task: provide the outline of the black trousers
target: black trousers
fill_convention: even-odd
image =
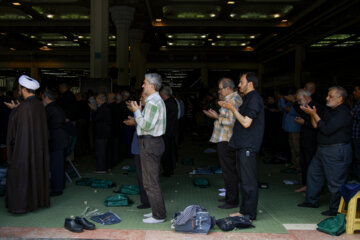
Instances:
[[[134,154],[134,158],[136,166],[137,178],[139,188],[140,198],[141,204],[146,205],[150,205],[149,202],[146,192],[144,188],[142,174],[142,168],[140,159],[140,155],[136,154]]]
[[[236,150],[228,146],[228,142],[218,142],[217,147],[218,156],[222,170],[225,186],[226,191],[225,202],[232,205],[239,205],[239,189],[238,185],[239,185],[238,175],[236,165]]]
[[[54,192],[62,192],[65,187],[65,150],[60,150],[58,151],[50,152],[50,159],[51,185],[51,191]]]
[[[94,147],[95,151],[96,163],[96,171],[105,171],[110,168],[111,168],[111,164],[112,163],[108,162],[107,153],[107,149],[108,139],[106,138],[95,138],[95,142]]]
[[[307,176],[308,168],[314,155],[315,155],[316,149],[316,145],[312,145],[314,146],[300,146],[300,163],[302,178],[302,185],[305,186],[306,186]]]
[[[113,138],[109,138],[109,141],[107,147],[107,163],[111,166],[106,169],[109,169],[115,167],[119,162],[119,152],[118,145],[119,147],[119,142],[118,138],[117,138],[111,137]]]
[[[176,165],[176,149],[175,136],[163,136],[163,138],[165,145],[165,150],[163,156],[162,154],[161,162],[163,170],[163,175],[166,176],[170,176],[174,174],[174,170]]]
[[[240,212],[241,214],[250,216],[250,219],[255,220],[257,215],[258,193],[257,170],[257,166],[256,157],[257,153],[251,148],[242,148],[237,151],[237,164],[240,182],[241,199]]]
[[[138,143],[139,143],[141,166],[142,164],[142,174],[144,186],[152,211],[153,218],[158,219],[166,219],[166,212],[164,200],[163,195],[160,184],[159,177],[159,168],[162,154],[164,153],[164,142],[162,137],[150,138],[141,138],[139,135]]]

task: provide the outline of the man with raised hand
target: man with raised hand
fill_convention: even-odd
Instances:
[[[232,112],[225,108],[221,107],[218,114],[214,109],[204,110],[203,111],[205,115],[215,120],[212,136],[210,142],[217,144],[217,148],[218,156],[222,170],[226,192],[225,199],[221,199],[218,201],[224,201],[224,204],[218,206],[219,208],[228,209],[237,207],[239,203],[238,176],[236,166],[235,148],[229,147],[229,142],[233,132],[233,127],[236,120]],[[242,104],[242,99],[235,89],[235,83],[229,78],[223,78],[219,80],[218,89],[219,98],[223,100],[233,102],[236,109]]]
[[[255,73],[251,72],[241,74],[239,84],[238,86],[241,94],[243,94],[243,103],[238,110],[235,106],[235,104],[229,101],[220,101],[219,105],[230,110],[234,115],[237,120],[233,129],[233,133],[228,146],[235,148],[237,152],[237,164],[240,182],[240,189],[242,199],[239,212],[229,215],[232,216],[239,216],[248,215],[251,220],[255,220],[257,215],[258,194],[257,167],[256,156],[260,149],[263,139],[265,122],[264,119],[264,106],[263,101],[260,95],[256,90],[258,83],[258,79]]]
[[[140,159],[142,166],[142,174],[144,186],[146,192],[153,212],[144,215],[143,223],[160,223],[165,221],[166,215],[165,205],[159,179],[159,167],[162,155],[164,153],[165,145],[162,137],[165,133],[166,127],[166,110],[164,102],[159,94],[162,82],[161,76],[156,73],[149,73],[145,75],[144,82],[142,86],[144,95],[146,96],[144,109],[142,112],[136,101],[128,101],[127,106],[130,111],[135,112],[135,120],[137,124],[136,128],[139,141],[140,155]]]
[[[41,101],[39,101],[35,95],[35,91],[40,87],[38,81],[23,74],[18,81],[19,83],[18,88],[20,97],[23,101],[19,104],[13,102],[5,104],[13,110],[9,118],[7,141],[8,167],[6,193],[6,205],[10,213],[20,214],[35,210],[40,207],[50,207],[50,186],[49,175],[50,169],[49,164],[48,137],[48,129],[45,109]]]

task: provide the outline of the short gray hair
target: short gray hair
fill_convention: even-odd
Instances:
[[[129,97],[130,95],[129,91],[125,90],[124,89],[121,93],[122,96],[126,96]]]
[[[306,96],[311,97],[311,93],[308,91],[304,89],[298,89],[296,93],[296,95],[302,96]]]
[[[339,86],[332,86],[334,87],[330,87],[328,90],[328,91],[335,90],[336,90],[336,93],[340,96],[342,97],[343,101],[344,102],[348,95],[346,90],[343,87]]]
[[[147,73],[146,75],[145,73],[145,78],[147,79],[149,83],[154,85],[156,91],[159,91],[162,85],[162,79],[160,75],[156,73]]]
[[[221,78],[218,83],[220,83],[218,84],[222,83],[223,88],[227,88],[228,87],[233,90],[235,87],[235,85],[232,79],[224,77],[225,78]]]
[[[160,92],[165,94],[165,95],[169,96],[169,97],[173,95],[172,92],[172,90],[170,86],[164,86],[161,90]]]

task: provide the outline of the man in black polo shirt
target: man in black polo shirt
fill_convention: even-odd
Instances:
[[[317,150],[311,162],[308,170],[306,198],[305,202],[297,205],[300,207],[306,207],[317,208],[320,194],[326,179],[331,196],[329,210],[322,212],[323,215],[330,216],[336,216],[341,195],[339,191],[339,187],[346,182],[348,174],[348,170],[351,163],[352,154],[350,141],[352,132],[352,118],[350,111],[344,103],[347,96],[346,90],[340,86],[330,87],[326,100],[327,100],[326,106],[330,108],[325,109],[323,116],[318,116],[316,107],[304,106],[299,107],[305,112],[310,115],[313,127],[318,129],[317,141],[318,145]]]
[[[233,130],[233,134],[228,145],[237,150],[237,164],[240,182],[241,195],[242,199],[239,212],[229,215],[232,216],[237,216],[248,215],[251,220],[255,220],[257,212],[258,194],[257,171],[256,155],[260,149],[263,138],[264,130],[264,106],[262,98],[256,90],[258,83],[258,79],[255,73],[250,72],[240,75],[240,82],[238,86],[240,90],[240,93],[244,95],[243,99],[243,103],[239,109],[236,109],[233,103],[221,101],[219,103],[220,106],[228,109],[233,113],[237,120],[235,123]]]

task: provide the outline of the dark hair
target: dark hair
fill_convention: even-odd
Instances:
[[[29,94],[35,94],[36,92],[36,90],[30,89],[27,88],[20,85],[21,89],[23,88],[26,89]]]
[[[44,97],[48,97],[50,100],[55,101],[57,97],[55,92],[54,92],[50,90],[45,90],[43,94]]]
[[[70,85],[68,83],[64,82],[63,82],[59,84],[59,86],[66,87],[68,89],[70,89]]]
[[[242,73],[240,76],[240,78],[244,75],[245,75],[248,82],[252,82],[255,89],[256,88],[258,87],[258,78],[256,74],[257,73],[251,72],[245,72],[246,73]]]

